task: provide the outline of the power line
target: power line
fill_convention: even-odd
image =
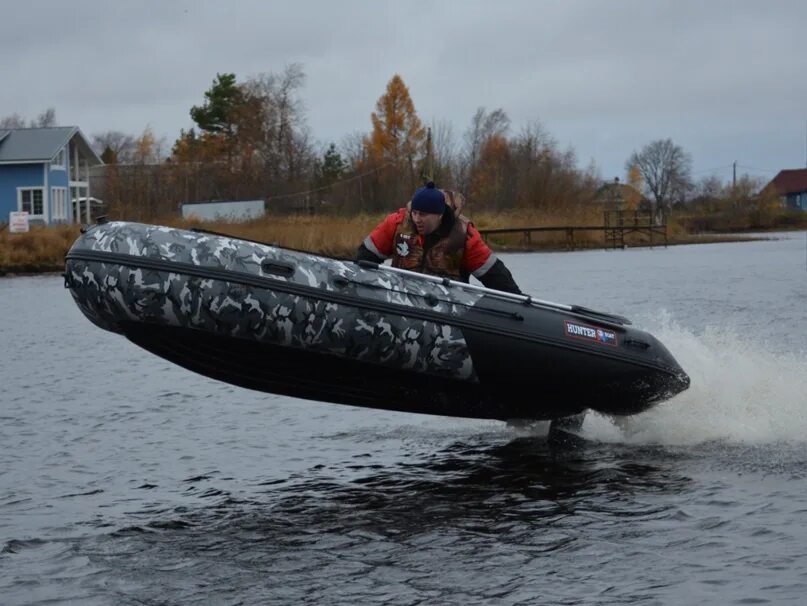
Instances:
[[[771,174],[777,173],[780,171],[778,170],[765,169],[743,165],[738,164],[737,166],[744,169],[749,170]]]
[[[264,199],[267,201],[293,197],[306,195],[329,189],[336,185],[350,182],[362,178],[379,171],[394,164],[391,161],[364,173],[345,179],[333,182],[329,185],[313,189],[298,192],[267,197]]]
[[[709,169],[694,171],[691,173],[693,176],[708,173],[718,174],[721,171],[729,170],[735,168],[734,164],[730,164]],[[741,168],[743,169],[761,173],[774,174],[779,172],[779,170],[775,170],[743,165],[736,163],[736,168]]]
[[[726,165],[715,167],[710,169],[706,169],[697,171],[694,171],[690,174],[697,175],[707,173],[716,173],[719,171],[729,169],[734,165],[730,165]]]

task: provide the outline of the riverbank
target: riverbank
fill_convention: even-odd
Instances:
[[[383,214],[363,214],[352,217],[324,216],[269,216],[243,223],[222,221],[205,223],[174,218],[156,219],[153,223],[181,228],[200,228],[234,236],[337,257],[353,257],[358,245],[382,218]],[[30,232],[23,234],[10,234],[7,229],[0,230],[0,275],[32,274],[63,271],[64,256],[80,233],[80,225],[62,225],[50,227],[33,226]],[[542,226],[595,224],[598,216],[579,213],[573,216],[557,216],[534,213],[498,213],[474,216],[477,229],[492,229],[517,225]],[[564,233],[542,234],[526,244],[520,234],[497,234],[489,236],[488,243],[496,251],[553,251],[568,250]],[[672,245],[740,241],[760,239],[745,233],[690,233],[678,222],[672,219],[667,227],[667,244]],[[592,232],[575,236],[575,249],[605,248],[603,234]],[[626,247],[643,247],[652,244],[646,234],[628,234],[625,239]],[[665,245],[655,237],[652,246]]]

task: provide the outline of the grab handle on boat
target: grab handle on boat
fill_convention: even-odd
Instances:
[[[622,341],[625,345],[634,347],[642,350],[650,348],[650,343],[640,340],[633,338],[629,338]]]
[[[264,261],[261,265],[263,272],[275,275],[290,277],[294,274],[295,268],[292,264],[273,261]]]

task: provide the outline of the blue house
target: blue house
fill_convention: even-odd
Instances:
[[[24,211],[29,213],[29,223],[52,224],[84,221],[90,223],[90,167],[103,164],[77,126],[76,127],[0,129],[0,222],[7,222],[11,211]]]
[[[778,195],[781,201],[782,207],[791,210],[796,210],[807,211],[807,168],[803,169],[792,169],[782,170],[763,188],[763,192],[772,191]]]

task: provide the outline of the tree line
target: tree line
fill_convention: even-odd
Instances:
[[[94,144],[108,165],[101,195],[114,209],[147,217],[175,211],[177,203],[210,200],[266,199],[269,209],[350,214],[388,210],[406,202],[414,189],[433,179],[439,186],[461,190],[477,209],[496,211],[528,208],[556,210],[589,202],[599,182],[594,170],[578,171],[573,150],[562,150],[537,121],[512,134],[509,117],[503,109],[478,108],[462,138],[456,136],[451,123],[442,120],[426,126],[419,117],[407,86],[398,74],[390,80],[370,116],[370,132],[348,134],[340,143],[330,142],[325,149],[318,149],[307,126],[300,92],[306,76],[296,63],[279,74],[267,74],[238,83],[234,73],[218,74],[200,104],[189,109],[195,127],[181,132],[164,159],[159,159],[161,148],[149,131],[138,139],[113,131],[94,136]]]
[[[145,220],[177,213],[180,203],[213,200],[265,199],[269,210],[351,214],[389,210],[403,204],[417,187],[429,180],[464,193],[475,209],[494,212],[532,210],[567,214],[590,205],[601,182],[595,166],[579,169],[573,148],[562,149],[537,120],[514,132],[505,109],[478,108],[460,137],[448,120],[423,124],[403,78],[393,75],[369,116],[370,132],[347,134],[342,141],[320,149],[308,128],[301,93],[306,78],[302,66],[293,63],[278,74],[268,73],[239,82],[234,73],[217,74],[201,103],[188,109],[195,126],[181,132],[170,148],[148,128],[138,137],[113,130],[93,135],[92,143],[106,164],[102,176],[93,182],[94,195],[106,201],[110,213],[122,218]],[[691,156],[669,138],[651,142],[631,154],[625,165],[629,183],[645,196],[648,210],[664,216],[677,207],[706,210],[733,208],[758,202],[761,183],[745,176],[728,190],[715,176],[693,182]],[[17,114],[0,120],[0,127],[55,126],[55,110],[49,108],[28,124]]]

